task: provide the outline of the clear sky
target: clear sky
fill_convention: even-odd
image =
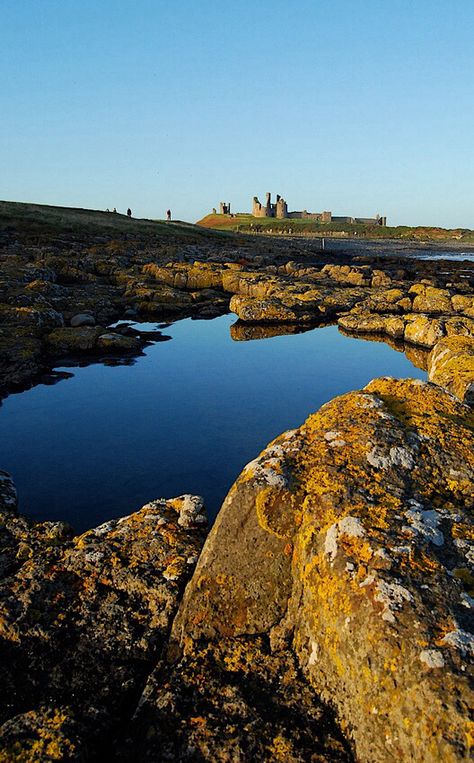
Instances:
[[[288,200],[289,208],[357,215],[387,214],[390,223],[474,227],[474,0],[261,0],[257,2],[222,0],[2,0],[0,22],[0,198],[14,200],[124,211],[130,205],[135,216],[162,217],[169,206],[175,218],[195,221],[223,200],[231,202],[235,211],[250,210],[252,196],[278,192]]]

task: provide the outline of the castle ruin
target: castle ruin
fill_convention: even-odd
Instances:
[[[347,216],[333,216],[331,211],[314,212],[308,212],[307,210],[297,211],[288,211],[288,206],[286,200],[277,193],[275,204],[271,199],[271,193],[267,191],[265,204],[261,204],[257,196],[253,196],[252,211],[252,216],[256,218],[299,219],[305,219],[323,223],[329,223],[333,222],[347,224],[361,224],[387,226],[387,217],[378,215],[373,218],[363,218]],[[230,214],[230,203],[220,202],[220,214]]]

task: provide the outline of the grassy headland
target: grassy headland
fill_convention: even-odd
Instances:
[[[198,221],[197,225],[208,229],[246,233],[257,233],[338,237],[356,237],[371,239],[393,239],[423,241],[441,241],[446,240],[474,244],[474,231],[469,229],[446,229],[438,227],[416,226],[398,226],[394,227],[374,225],[339,223],[335,222],[327,223],[320,223],[312,220],[298,219],[257,218],[247,214],[237,214],[233,216],[217,214],[211,214]]]
[[[37,236],[41,240],[66,234],[81,235],[92,235],[121,236],[128,234],[135,236],[152,236],[162,238],[177,238],[202,240],[213,235],[211,231],[204,231],[202,227],[184,222],[128,218],[125,214],[78,208],[73,208],[18,202],[0,201],[0,233],[10,233],[21,239]]]

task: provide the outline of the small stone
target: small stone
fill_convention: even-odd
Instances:
[[[92,315],[84,313],[80,313],[75,315],[71,318],[70,323],[71,327],[95,326],[96,322],[94,317]]]

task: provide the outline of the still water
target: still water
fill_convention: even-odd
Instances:
[[[127,514],[154,498],[175,496],[187,492],[203,495],[211,518],[216,514],[229,487],[247,462],[253,459],[268,442],[283,431],[297,426],[333,396],[362,387],[374,377],[383,375],[426,378],[426,374],[413,366],[407,358],[387,345],[344,337],[334,325],[298,334],[235,342],[229,333],[236,316],[227,315],[210,321],[181,320],[164,330],[173,340],[150,345],[134,364],[113,367],[99,364],[69,369],[74,376],[52,386],[39,385],[30,390],[7,397],[0,409],[0,467],[12,474],[19,490],[21,511],[37,519],[65,520],[81,531],[111,518]]]

